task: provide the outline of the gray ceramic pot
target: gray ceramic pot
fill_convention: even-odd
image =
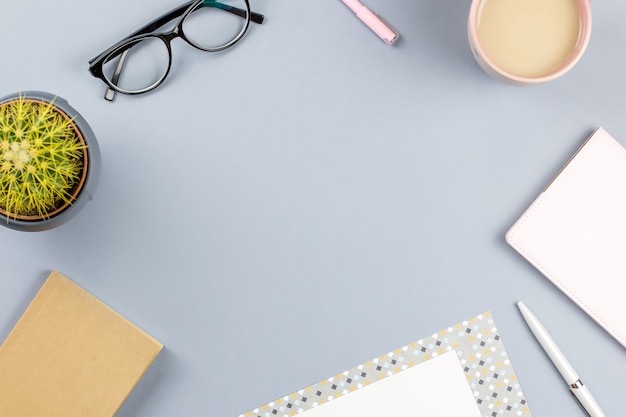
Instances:
[[[87,146],[86,153],[87,158],[84,164],[86,171],[82,185],[75,195],[73,202],[46,218],[17,218],[0,212],[0,224],[13,229],[25,231],[40,231],[52,229],[66,222],[72,218],[93,198],[99,182],[101,163],[100,151],[94,133],[84,118],[63,98],[49,93],[36,91],[26,91],[7,96],[0,99],[0,104],[19,99],[20,96],[26,99],[48,102],[54,101],[54,106],[72,120]]]

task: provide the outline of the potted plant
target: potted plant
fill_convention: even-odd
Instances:
[[[11,95],[0,99],[0,223],[10,228],[28,231],[46,230],[58,226],[73,217],[92,197],[97,187],[100,169],[100,154],[94,133],[83,117],[62,98],[45,92],[29,91]]]

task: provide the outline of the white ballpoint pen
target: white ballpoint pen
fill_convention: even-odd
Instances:
[[[518,302],[517,305],[522,315],[535,337],[568,384],[571,393],[581,406],[586,413],[591,417],[607,417],[597,403],[587,388],[582,382],[576,372],[543,326],[530,310],[522,302]]]

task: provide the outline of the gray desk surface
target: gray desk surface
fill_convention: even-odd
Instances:
[[[119,417],[233,416],[487,310],[492,311],[535,416],[582,415],[558,374],[527,329],[513,303],[522,298],[544,322],[610,417],[625,414],[626,352],[504,242],[504,233],[593,129],[602,126],[626,145],[626,31],[624,2],[593,1],[594,27],[587,53],[572,71],[553,83],[527,88],[512,87],[490,79],[475,63],[467,46],[466,24],[470,0],[368,0],[367,5],[393,23],[403,36],[397,45],[389,48],[362,25],[340,1],[253,0],[253,8],[267,16],[266,25],[252,27],[241,44],[223,53],[207,54],[174,42],[174,70],[166,84],[152,94],[104,101],[102,84],[87,73],[87,60],[141,25],[179,4],[168,0],[146,2],[58,0],[3,3],[0,24],[3,32],[0,95],[22,90],[42,90],[63,96],[86,117],[98,137],[103,159],[101,183],[95,199],[71,222],[53,231],[27,234],[1,228],[2,264],[0,275],[0,341],[6,336],[52,268],[64,273],[160,340],[167,346],[121,409]]]

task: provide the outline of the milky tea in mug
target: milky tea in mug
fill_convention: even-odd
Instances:
[[[468,25],[468,37],[476,59],[483,69],[491,75],[518,84],[530,84],[548,81],[562,75],[578,61],[588,42],[591,28],[591,17],[588,0],[474,0],[471,7]]]

